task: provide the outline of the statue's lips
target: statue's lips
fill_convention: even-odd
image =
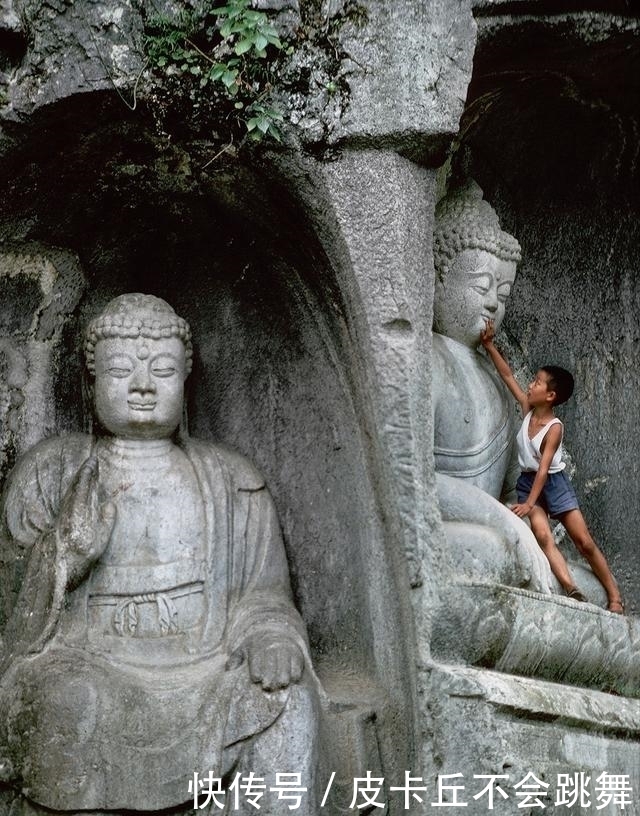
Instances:
[[[140,402],[128,401],[128,404],[131,409],[137,411],[153,411],[156,405],[156,402]]]

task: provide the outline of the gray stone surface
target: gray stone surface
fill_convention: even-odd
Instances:
[[[598,792],[598,781],[602,774],[612,774],[614,768],[627,775],[629,789],[624,812],[636,813],[638,808],[637,793],[640,778],[638,774],[638,702],[599,692],[588,692],[565,685],[514,677],[500,673],[443,666],[432,672],[430,707],[434,726],[434,762],[427,777],[429,802],[437,801],[438,774],[462,774],[459,778],[444,779],[444,785],[462,787],[457,793],[458,801],[468,802],[465,812],[477,816],[489,812],[488,793],[475,799],[491,780],[475,776],[503,776],[495,781],[505,790],[506,800],[496,791],[494,797],[494,812],[505,814],[521,812],[527,783],[541,791],[540,801],[544,808],[534,805],[536,812],[559,814],[572,811],[562,802],[561,775],[565,774],[565,781],[583,780],[586,796],[581,801],[578,787],[577,811],[606,813],[610,816],[622,812],[620,803]],[[564,791],[564,800],[570,802],[571,784]],[[449,789],[443,798],[451,803],[453,794]]]
[[[588,388],[564,414],[584,505],[633,609],[636,589],[634,422],[636,281],[637,253],[637,15],[623,2],[604,14],[598,4],[532,2],[260,2],[289,30],[309,26],[310,38],[295,56],[310,85],[286,101],[292,124],[285,149],[219,155],[214,122],[180,119],[168,138],[139,99],[141,5],[16,1],[0,3],[0,81],[4,90],[0,218],[0,237],[16,258],[33,252],[55,267],[53,246],[77,256],[86,288],[56,272],[63,283],[44,312],[35,273],[2,305],[2,354],[3,468],[41,433],[87,430],[87,416],[77,385],[82,367],[74,331],[120,291],[142,290],[165,297],[190,319],[197,341],[189,416],[191,432],[211,444],[221,439],[259,465],[273,495],[282,528],[294,596],[308,630],[311,656],[327,696],[322,724],[332,757],[342,756],[327,812],[346,809],[353,779],[368,768],[398,786],[407,769],[424,776],[433,802],[438,772],[537,774],[552,782],[557,772],[627,772],[637,792],[637,701],[601,691],[607,685],[633,695],[634,623],[583,611],[561,598],[543,605],[516,588],[476,587],[468,614],[460,621],[459,593],[436,499],[432,410],[433,214],[436,196],[435,167],[456,135],[452,161],[476,177],[506,226],[523,244],[524,257],[506,323],[521,367],[533,369],[542,354],[575,369]],[[41,380],[28,361],[33,342],[51,342],[42,358],[53,373]],[[572,636],[588,645],[570,659],[563,646]],[[528,666],[528,644],[543,656],[539,669]],[[403,812],[401,794],[389,795],[391,814]],[[611,656],[611,678],[599,676],[605,654]],[[11,803],[3,787],[0,814],[8,816]],[[486,813],[486,803],[473,802],[466,812]],[[175,14],[178,3],[153,4]],[[573,685],[558,681],[564,666]],[[34,313],[43,329],[35,341]],[[526,629],[544,608],[544,621]]]
[[[3,780],[23,792],[30,805],[57,810],[155,810],[188,804],[195,773],[222,778],[234,768],[269,776],[283,767],[295,768],[306,791],[302,812],[314,813],[317,805],[319,687],[310,662],[305,628],[292,603],[287,563],[274,507],[261,476],[239,455],[190,439],[183,430],[176,445],[175,434],[184,417],[184,383],[192,367],[190,328],[164,301],[150,296],[128,295],[115,298],[88,327],[85,348],[95,402],[96,435],[51,437],[22,456],[8,480],[3,511],[3,596],[6,600],[0,695]],[[265,797],[267,812],[278,806]]]
[[[530,371],[549,361],[580,371],[580,357],[589,356],[596,383],[604,380],[597,372],[629,369],[616,354],[634,333],[636,305],[626,295],[636,287],[629,272],[607,271],[610,260],[619,271],[637,267],[633,186],[638,184],[633,132],[636,120],[638,41],[635,14],[618,17],[593,11],[546,15],[546,4],[482,3],[473,77],[454,164],[475,176],[507,228],[519,237],[524,252],[504,325],[514,357]],[[630,810],[637,810],[638,739],[635,701],[596,691],[612,681],[597,675],[618,664],[632,685],[635,642],[633,632],[600,631],[601,621],[633,630],[637,620],[621,621],[594,609],[594,626],[588,625],[583,609],[566,610],[572,621],[566,630],[567,618],[516,602],[517,589],[509,591],[512,617],[487,602],[490,588],[475,587],[476,597],[457,621],[451,620],[444,637],[436,618],[433,649],[444,662],[447,644],[458,643],[460,659],[501,666],[502,673],[445,667],[432,689],[434,788],[437,773],[506,774],[511,785],[531,771],[555,788],[559,773],[583,772],[590,778],[591,792],[599,775],[613,767],[627,775],[632,788]],[[574,420],[580,396],[564,410],[569,448],[575,453],[575,480],[586,515],[629,598],[635,597],[635,579],[629,580],[635,559],[636,500],[627,493],[625,508],[602,524],[611,497],[590,502],[580,474],[582,457],[597,472],[607,449],[615,448],[615,490],[625,493],[632,457],[622,414],[632,420],[620,389],[599,388],[600,408],[592,397],[582,405],[583,429]],[[562,686],[504,673],[524,670],[531,659],[548,678],[563,678]],[[617,406],[620,414],[602,425],[592,418]],[[589,449],[580,442],[579,456],[574,447],[575,434],[592,433]],[[544,802],[546,812],[563,812],[553,793]],[[607,537],[626,524],[625,544]],[[496,809],[514,813],[515,802],[498,800]],[[470,798],[468,812],[486,812],[486,806]],[[468,641],[466,635],[468,618],[476,620],[475,633]],[[570,665],[576,660],[592,662],[588,669]],[[624,245],[623,260],[615,264],[615,252]],[[535,648],[531,636],[536,628],[541,636]],[[607,352],[600,343],[601,335],[610,339]],[[488,648],[482,655],[472,652],[482,643]],[[603,646],[618,656],[607,661]],[[451,602],[455,603],[460,590],[454,587]],[[551,597],[547,603],[569,604]]]
[[[223,439],[255,460],[268,478],[282,522],[296,598],[308,628],[314,662],[331,702],[333,752],[350,758],[340,766],[351,779],[367,768],[382,766],[383,775],[397,779],[411,760],[414,667],[404,632],[412,631],[402,539],[383,470],[384,460],[371,423],[370,394],[363,384],[364,372],[354,353],[355,316],[347,313],[316,238],[287,201],[284,191],[274,195],[258,170],[233,165],[209,178],[194,172],[179,151],[147,167],[132,162],[112,188],[126,215],[119,228],[104,220],[104,198],[94,198],[105,182],[95,183],[95,171],[71,152],[67,171],[75,178],[85,175],[56,230],[81,230],[89,285],[79,313],[83,324],[118,290],[151,287],[160,294],[172,294],[191,321],[199,341],[195,366],[199,375],[190,398],[191,432],[206,439]],[[385,161],[389,169],[402,168],[417,194],[423,195],[424,171],[390,154]],[[69,413],[65,418],[75,430],[82,427],[81,410],[74,417],[68,393],[77,394],[76,378],[62,391]],[[56,205],[39,212],[42,227],[57,222]],[[167,189],[187,199],[166,213]],[[109,152],[94,163],[99,175],[107,171]],[[226,235],[212,256],[209,234]],[[65,365],[77,371],[76,348],[71,348]],[[150,194],[149,171],[165,191]],[[307,165],[303,172],[322,187],[322,178]],[[381,179],[371,173],[371,196],[376,197]],[[268,184],[279,190],[283,183],[273,171]],[[327,196],[318,211],[327,217],[331,199]],[[420,381],[427,369],[414,367],[411,374]],[[351,196],[358,198],[358,184],[350,177]],[[429,427],[419,429],[426,446]],[[395,183],[393,173],[387,173],[385,184]],[[416,280],[427,285],[416,267]],[[182,168],[172,175],[162,168]],[[430,318],[420,318],[427,332]],[[435,516],[432,502],[424,508]],[[162,242],[156,238],[162,221]]]
[[[57,410],[56,389],[53,373],[64,353],[64,332],[69,324],[73,325],[72,315],[83,293],[85,281],[76,256],[72,253],[32,244],[5,245],[0,252],[0,283],[3,308],[0,320],[0,358],[2,362],[2,378],[0,382],[0,414],[2,418],[0,438],[0,472],[5,476],[19,455],[36,442],[55,430],[61,412]]]
[[[405,3],[370,2],[363,4],[367,17],[364,26],[346,23],[340,31],[340,40],[348,56],[346,67],[350,93],[350,105],[333,135],[333,141],[345,138],[356,142],[374,144],[381,141],[415,157],[422,158],[445,148],[450,135],[456,131],[465,98],[475,39],[475,27],[467,0],[434,0],[428,4],[411,2]]]
[[[366,3],[299,3],[278,1],[260,3],[259,8],[275,13],[274,22],[289,34],[304,33],[296,42],[297,49],[284,73],[294,82],[281,96],[292,137],[308,144],[354,140],[360,143],[384,143],[416,156],[431,154],[443,157],[449,137],[455,132],[464,101],[475,40],[475,28],[468,0],[438,0],[427,7],[415,0],[398,5],[370,0]],[[4,103],[0,110],[0,119],[11,122],[29,116],[33,111],[74,96],[101,91],[118,93],[123,105],[135,110],[145,98],[151,111],[160,104],[147,74],[143,43],[145,20],[161,13],[171,19],[186,5],[170,0],[161,3],[99,2],[84,4],[38,0],[6,0],[0,8],[0,32],[4,29],[6,54],[0,75]]]
[[[142,28],[139,8],[133,3],[76,3],[63,1],[50,3],[39,0],[18,0],[6,3],[0,21],[0,26],[15,31],[17,17],[20,31],[25,40],[25,56],[6,77],[4,117],[12,119],[23,117],[34,110],[75,94],[120,88],[127,92],[144,64],[139,51]]]

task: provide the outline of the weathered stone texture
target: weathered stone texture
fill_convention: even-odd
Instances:
[[[367,18],[364,27],[348,23],[341,29],[340,40],[349,57],[347,75],[351,94],[349,106],[333,139],[346,138],[373,144],[380,139],[418,157],[427,155],[437,147],[445,147],[447,139],[456,131],[466,95],[475,38],[475,29],[467,0],[433,0],[428,3],[402,3],[372,2],[366,4]]]
[[[583,626],[585,615],[568,601],[555,603],[539,627],[528,630],[542,607],[515,589],[493,618],[482,619],[484,589],[471,598],[469,615],[446,617],[457,598],[442,591],[451,572],[434,488],[431,330],[434,277],[431,236],[436,195],[435,167],[458,134],[452,164],[472,174],[524,252],[505,325],[522,371],[550,359],[575,370],[580,389],[563,414],[586,514],[624,587],[630,609],[638,609],[637,485],[638,298],[638,19],[622,0],[606,15],[594,1],[588,11],[527,0],[260,1],[289,31],[304,23],[335,39],[306,45],[298,64],[317,81],[307,97],[287,99],[290,141],[282,149],[222,153],[207,125],[195,138],[186,121],[168,135],[141,100],[143,11],[177,12],[177,2],[3,0],[0,4],[0,82],[4,91],[0,218],[3,257],[0,320],[0,476],[18,453],[44,435],[83,428],[79,344],[73,332],[115,294],[136,289],[164,296],[190,319],[196,336],[196,386],[189,398],[191,431],[207,440],[222,439],[260,465],[281,519],[295,598],[307,627],[313,660],[336,713],[332,733],[337,745],[357,747],[336,783],[343,797],[363,758],[391,784],[402,784],[405,769],[424,776],[433,802],[437,773],[544,775],[576,771],[628,773],[637,792],[638,700],[602,693],[608,682],[619,692],[636,694],[635,624],[596,611],[598,626]],[[579,621],[587,646],[574,660],[566,652]],[[438,613],[446,625],[432,651],[432,621]],[[525,647],[533,641],[544,658],[539,668]],[[339,94],[332,86],[331,60],[338,61]],[[486,813],[486,802],[473,802],[467,813]],[[486,669],[498,654],[502,674]],[[559,684],[565,669],[575,685]]]
[[[0,408],[2,419],[0,442],[0,473],[5,475],[19,454],[55,429],[60,419],[56,398],[56,386],[54,372],[63,360],[63,333],[84,291],[84,278],[76,257],[70,252],[46,248],[33,243],[3,248],[0,254],[0,289],[3,308],[0,320],[0,355],[2,375],[0,382]]]

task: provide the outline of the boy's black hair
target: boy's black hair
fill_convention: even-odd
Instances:
[[[541,366],[541,370],[548,374],[548,390],[556,392],[556,397],[553,404],[555,406],[563,404],[572,396],[574,389],[574,379],[571,373],[565,369],[558,366],[551,365],[547,366]]]

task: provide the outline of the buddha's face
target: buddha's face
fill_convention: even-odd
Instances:
[[[516,262],[502,260],[489,252],[475,250],[464,250],[457,255],[442,281],[437,279],[434,306],[434,330],[474,349],[480,341],[480,335],[488,319],[492,319],[497,332],[504,317],[506,302],[511,292],[516,272]]]
[[[180,424],[183,406],[184,386],[186,374],[184,345],[179,338],[172,337],[159,339],[137,338],[108,338],[98,341],[95,350],[95,408],[97,416],[104,428],[118,437],[132,439],[158,439],[170,436]]]

